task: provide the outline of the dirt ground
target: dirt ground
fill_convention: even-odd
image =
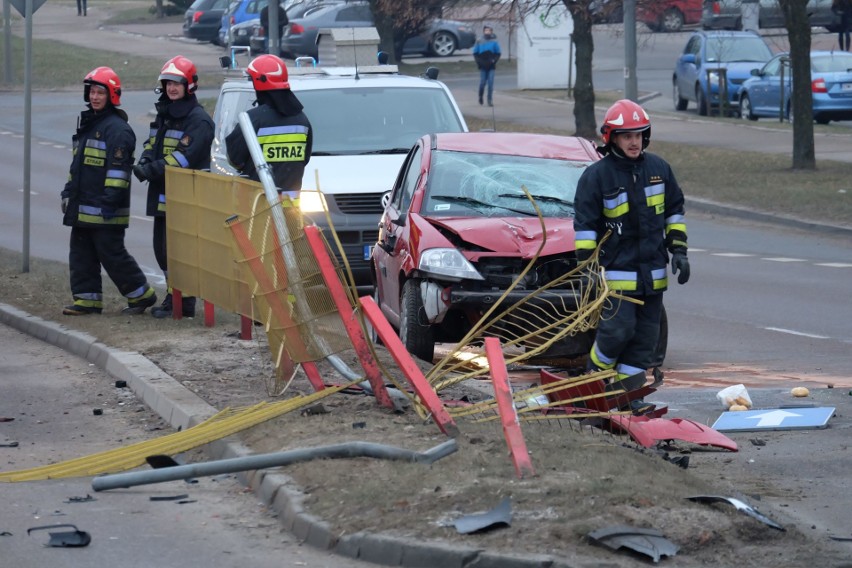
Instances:
[[[849,566],[847,544],[818,539],[800,529],[783,510],[760,510],[787,527],[785,533],[769,527],[727,505],[701,505],[684,499],[692,495],[729,495],[754,503],[760,494],[740,495],[735,488],[747,487],[768,495],[777,490],[772,479],[748,480],[742,468],[729,467],[736,454],[682,444],[654,450],[642,449],[627,438],[564,420],[522,424],[536,476],[518,480],[498,421],[478,423],[459,418],[458,451],[430,466],[368,459],[336,460],[304,463],[285,469],[304,494],[306,510],[329,522],[341,534],[370,531],[515,553],[548,554],[579,566],[631,566],[647,562],[644,558],[591,545],[584,536],[590,531],[619,524],[658,529],[680,549],[671,566]],[[262,328],[255,328],[255,339],[239,340],[237,317],[217,311],[216,326],[207,329],[200,318],[177,321],[119,315],[122,302],[111,283],[105,285],[107,307],[103,315],[72,318],[60,314],[69,297],[66,266],[33,258],[29,274],[20,273],[20,256],[0,248],[0,299],[32,314],[92,334],[111,346],[139,351],[215,408],[236,407],[268,400],[273,371]],[[359,440],[424,451],[447,440],[432,421],[424,421],[410,409],[400,413],[381,409],[370,396],[338,393],[323,400],[315,412],[293,412],[242,433],[242,440],[257,453]],[[513,516],[511,526],[462,536],[452,523],[462,515],[487,511],[506,497],[510,498]],[[450,398],[482,399],[488,390],[481,383],[451,389]],[[312,392],[301,371],[281,396]],[[399,373],[385,351],[378,347],[381,360],[392,373]],[[669,459],[689,455],[691,465],[684,470]],[[323,366],[323,376],[329,384],[344,380]],[[339,354],[352,369],[358,368],[353,352]]]

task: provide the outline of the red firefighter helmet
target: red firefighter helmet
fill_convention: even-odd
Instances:
[[[89,103],[89,92],[92,84],[97,84],[107,89],[110,103],[115,106],[120,106],[121,86],[119,77],[111,68],[102,66],[95,69],[88,73],[84,79],[84,101]]]
[[[174,81],[184,84],[186,87],[187,94],[195,92],[198,86],[198,77],[196,67],[191,60],[181,55],[178,55],[168,60],[164,65],[159,76],[159,81],[163,82],[163,87],[165,87],[164,81]]]
[[[255,90],[258,91],[289,89],[288,72],[285,63],[281,58],[268,54],[258,56],[252,61],[247,68],[247,72],[252,81]]]
[[[600,130],[605,147],[611,143],[611,135],[624,132],[642,132],[643,149],[647,147],[650,141],[651,131],[651,125],[649,115],[640,105],[630,100],[623,99],[614,103],[607,111]]]

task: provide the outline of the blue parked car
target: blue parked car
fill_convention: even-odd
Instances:
[[[234,41],[232,27],[237,24],[255,19],[259,19],[261,9],[267,5],[267,0],[233,0],[222,17],[219,32],[219,44],[223,46],[238,45],[248,45],[247,36],[245,42]]]
[[[732,113],[738,112],[739,106],[738,89],[746,79],[750,77],[752,69],[769,61],[774,54],[760,35],[751,31],[695,31],[689,39],[682,54],[676,62],[672,81],[674,105],[677,110],[686,110],[690,101],[695,101],[700,115],[708,115],[712,108],[720,108],[720,83],[718,70],[724,69],[727,78],[728,106]]]
[[[810,56],[811,62],[811,86],[813,118],[818,124],[827,124],[832,120],[852,120],[852,53],[840,51],[812,51]],[[776,56],[759,69],[754,69],[750,78],[745,81],[740,89],[740,106],[742,119],[755,120],[762,117],[778,119],[780,115],[787,120],[792,120],[791,92],[792,88],[792,75],[787,52]],[[781,79],[782,67],[784,76],[783,85]]]

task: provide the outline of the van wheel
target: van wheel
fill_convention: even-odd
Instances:
[[[677,8],[670,8],[664,12],[660,20],[659,27],[661,31],[672,33],[680,31],[684,24],[684,16]]]
[[[425,319],[423,302],[420,290],[421,279],[410,279],[404,283],[402,292],[399,336],[407,351],[412,355],[427,362],[432,363],[434,358],[434,349],[435,345],[433,329]]]

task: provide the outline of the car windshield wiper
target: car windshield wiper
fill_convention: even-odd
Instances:
[[[535,200],[546,202],[562,204],[571,207],[575,204],[571,201],[559,198],[554,196],[544,195],[531,194],[531,197]],[[522,199],[528,199],[527,195],[521,194],[507,194],[500,194],[499,197],[504,197]]]
[[[404,148],[398,147],[396,148],[392,148],[373,150],[358,153],[361,155],[380,154],[406,154],[410,151],[411,147]]]
[[[435,199],[462,203],[473,206],[474,209],[489,209],[498,208],[502,209],[526,216],[533,216],[534,214],[528,211],[522,211],[501,205],[484,202],[473,198],[453,195],[431,195],[430,198]]]

